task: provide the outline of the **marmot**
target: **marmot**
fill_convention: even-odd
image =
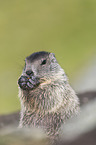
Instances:
[[[43,128],[46,133],[49,137],[53,137],[58,136],[58,133],[62,124],[63,123],[72,116],[77,114],[79,109],[79,100],[74,91],[69,84],[68,81],[67,77],[64,71],[58,63],[54,54],[49,52],[41,51],[42,52],[37,52],[32,54],[25,59],[25,66],[22,74],[18,81],[19,87],[19,93],[21,104],[21,115],[19,127],[32,127]]]

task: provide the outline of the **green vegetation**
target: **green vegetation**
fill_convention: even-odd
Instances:
[[[70,79],[76,74],[77,70],[79,71],[82,66],[90,59],[95,52],[96,44],[96,1],[94,0],[36,0],[1,0],[0,3],[0,51],[1,49],[0,63],[0,114],[12,112],[18,110],[20,107],[19,100],[17,96],[18,95],[17,80],[21,73],[24,63],[25,57],[34,52],[43,50],[47,51],[54,52],[60,64],[64,68]]]

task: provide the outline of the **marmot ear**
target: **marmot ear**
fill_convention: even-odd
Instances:
[[[55,54],[54,53],[50,53],[49,56],[51,58],[55,57]]]
[[[50,60],[53,62],[57,62],[56,58],[54,53],[50,53],[49,56]]]

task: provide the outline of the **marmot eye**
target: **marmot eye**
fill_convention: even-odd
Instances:
[[[42,65],[46,64],[46,61],[48,60],[43,60],[41,64]]]

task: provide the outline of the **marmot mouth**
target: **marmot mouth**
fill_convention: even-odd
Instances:
[[[26,90],[31,90],[35,88],[40,84],[39,80],[40,79],[34,76],[29,77],[27,76],[22,76],[18,79],[18,83],[21,89]]]

